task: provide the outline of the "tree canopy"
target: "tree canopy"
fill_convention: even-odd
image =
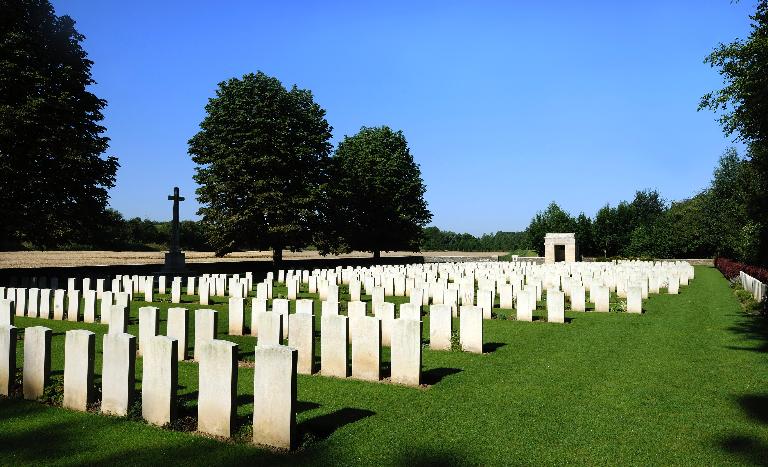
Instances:
[[[69,242],[86,241],[100,231],[93,226],[104,220],[109,188],[114,186],[118,163],[115,157],[101,157],[108,147],[109,139],[101,134],[106,130],[100,123],[106,102],[87,90],[94,81],[91,75],[91,63],[81,45],[84,38],[75,28],[75,22],[68,16],[56,16],[48,0],[0,0],[0,142],[0,211],[4,219],[0,223],[0,248],[18,248],[24,241],[38,248],[46,248]]]
[[[402,131],[394,131],[387,126],[377,127],[364,127],[355,135],[346,137],[340,142],[333,158],[332,197],[335,208],[334,218],[341,237],[347,249],[373,252],[375,257],[382,251],[402,250],[418,251],[422,236],[422,229],[432,218],[423,195],[426,189],[422,180],[420,169],[413,159]]]
[[[304,248],[312,242],[314,232],[320,221],[319,206],[326,178],[331,146],[329,142],[332,128],[325,119],[325,112],[314,100],[311,92],[294,86],[288,91],[278,79],[259,72],[221,82],[216,92],[205,107],[206,115],[200,126],[200,131],[189,140],[189,152],[197,166],[194,178],[198,184],[197,197],[202,206],[199,211],[208,229],[210,242],[219,256],[240,248],[273,249],[275,261],[280,261],[282,248],[295,249]]]
[[[753,245],[755,261],[768,264],[768,94],[768,20],[768,0],[760,0],[757,4],[755,13],[750,17],[752,21],[750,35],[745,39],[738,39],[728,44],[719,44],[711,54],[705,58],[705,62],[718,69],[726,85],[720,90],[705,94],[700,101],[699,109],[709,109],[719,114],[719,121],[726,135],[733,135],[739,140],[747,144],[749,157],[757,176],[755,189],[751,194],[751,201],[748,205],[748,212],[751,222],[747,229],[757,233],[757,243]]]

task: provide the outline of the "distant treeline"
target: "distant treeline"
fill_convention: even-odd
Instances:
[[[468,233],[457,233],[449,231],[443,231],[436,227],[426,227],[423,232],[423,239],[420,248],[425,251],[507,251],[533,250],[527,232],[504,232],[500,231],[493,234],[484,234],[480,237],[476,237]]]

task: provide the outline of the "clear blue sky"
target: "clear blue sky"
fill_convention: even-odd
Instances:
[[[84,46],[94,63],[95,93],[108,101],[105,122],[111,142],[110,152],[120,159],[117,186],[111,192],[111,205],[128,217],[170,218],[172,205],[165,198],[176,184],[187,197],[181,208],[181,218],[197,218],[192,164],[186,146],[204,116],[204,106],[220,81],[258,70],[312,91],[334,129],[334,143],[362,127],[385,124],[404,131],[427,186],[426,198],[434,215],[433,224],[445,229],[474,233],[524,229],[534,213],[554,200],[569,212],[593,215],[602,205],[632,198],[636,189],[656,188],[669,200],[687,198],[706,186],[720,153],[732,142],[724,137],[711,112],[696,112],[699,96],[721,85],[720,76],[701,61],[717,43],[746,36],[754,1],[704,0],[675,1],[421,2],[238,2],[76,1],[53,0],[57,14],[71,15],[86,38]]]

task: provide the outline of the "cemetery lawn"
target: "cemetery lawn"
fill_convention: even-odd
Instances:
[[[644,315],[581,313],[566,312],[570,324],[527,323],[497,319],[485,322],[485,355],[423,350],[424,379],[431,387],[419,388],[308,376],[298,376],[298,425],[302,448],[289,454],[248,445],[254,372],[245,366],[239,369],[238,439],[225,442],[193,434],[198,367],[193,363],[179,364],[181,420],[170,429],[153,428],[139,420],[103,416],[97,413],[79,413],[34,402],[0,398],[0,465],[84,464],[274,464],[565,464],[762,464],[768,461],[768,324],[742,312],[724,277],[714,268],[696,266],[696,278],[676,296],[654,295],[644,303]],[[101,335],[107,326],[17,317],[16,326],[44,325],[54,329],[52,371],[59,384],[62,378],[64,331],[82,327],[97,332],[97,374],[101,367]],[[241,360],[252,358],[254,338],[226,338],[240,343]],[[220,337],[226,333],[226,312],[219,320]],[[160,304],[163,333],[168,302]],[[135,301],[131,314],[136,320],[141,302]],[[141,359],[137,360],[137,384],[141,377]],[[424,321],[424,334],[428,339],[428,319]],[[23,354],[21,342],[18,347],[19,365]],[[137,320],[128,331],[137,334]]]

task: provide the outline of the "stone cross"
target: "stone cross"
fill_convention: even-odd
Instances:
[[[179,188],[174,186],[174,192],[172,196],[168,195],[168,200],[173,201],[173,216],[171,234],[171,242],[169,250],[171,252],[180,252],[179,227],[179,202],[185,200],[185,198],[179,196]]]

